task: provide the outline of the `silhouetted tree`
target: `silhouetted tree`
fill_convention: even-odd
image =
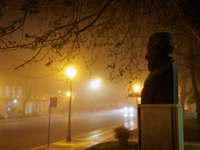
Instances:
[[[26,79],[28,78],[25,78],[24,83],[22,82],[23,84],[21,84],[22,88],[22,94],[23,92],[22,97],[22,101],[23,99],[22,106],[22,117],[25,117],[26,111],[26,106],[27,108],[27,112],[28,110],[27,104],[32,98],[33,100],[34,88],[34,83],[30,83],[30,80]]]
[[[140,1],[136,0],[132,1],[128,0],[2,0],[0,3],[0,17],[2,21],[0,29],[0,51],[10,51],[18,49],[24,49],[36,52],[30,59],[28,58],[20,65],[15,68],[16,69],[30,63],[40,61],[47,57],[46,66],[50,66],[55,62],[63,62],[63,66],[56,71],[62,70],[67,66],[73,62],[74,59],[78,54],[83,56],[87,69],[95,62],[103,56],[106,56],[113,61],[106,66],[111,69],[110,80],[123,76],[129,78],[130,84],[135,79],[143,68],[144,49],[147,49],[145,44],[148,40],[149,35],[158,31],[168,31],[172,32],[176,35],[183,27],[179,28],[176,24],[178,19],[181,18],[185,26],[193,33],[196,38],[200,41],[200,22],[199,18],[200,14],[200,0],[142,0]],[[193,59],[193,50],[191,47],[191,59]],[[195,77],[195,72],[191,70],[191,75]],[[200,126],[200,114],[197,112],[198,116]],[[195,90],[195,82],[193,79],[193,86]],[[33,24],[33,28],[30,29],[30,24]],[[191,63],[191,69],[195,63]],[[13,13],[19,15],[14,16]],[[88,56],[91,54],[92,58]]]
[[[0,17],[5,22],[1,25],[0,32],[1,51],[15,50],[17,48],[29,49],[37,51],[34,56],[15,68],[24,66],[26,64],[43,60],[46,56],[50,60],[46,63],[47,67],[56,61],[65,61],[64,67],[70,63],[77,55],[82,54],[87,66],[89,66],[100,57],[99,52],[103,49],[107,49],[106,55],[114,61],[107,66],[112,69],[116,69],[116,63],[120,61],[119,76],[123,75],[126,70],[130,70],[132,63],[136,66],[134,61],[135,57],[131,54],[137,49],[134,47],[139,40],[146,40],[147,35],[147,28],[155,27],[154,32],[160,30],[161,28],[166,30],[166,26],[174,26],[174,20],[178,9],[179,14],[184,21],[189,20],[186,25],[191,29],[198,39],[199,34],[198,17],[199,13],[198,9],[199,4],[199,0],[186,1],[148,0],[137,1],[123,0],[72,0],[3,0],[0,4]],[[86,52],[89,48],[92,52],[94,57],[90,60],[87,59]],[[31,32],[29,28],[27,27],[32,20],[36,28]],[[8,13],[18,13],[15,18]],[[123,64],[125,59],[129,58],[129,63]],[[22,40],[18,40],[20,35],[21,35]],[[19,37],[17,39],[13,38],[17,36]],[[147,25],[151,23],[151,27]],[[150,28],[149,32],[153,31]]]

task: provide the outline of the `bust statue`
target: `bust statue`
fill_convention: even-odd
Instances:
[[[145,58],[148,62],[148,70],[151,71],[144,83],[144,86],[141,95],[141,103],[144,104],[178,104],[178,73],[177,64],[175,60],[171,57],[171,55],[174,49],[175,45],[174,39],[171,34],[170,34],[166,32],[160,32],[152,35],[149,40],[147,48],[147,53]]]

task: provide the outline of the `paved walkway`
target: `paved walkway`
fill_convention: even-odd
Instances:
[[[72,141],[69,142],[65,140],[59,141],[54,143],[50,143],[49,146],[49,147],[46,145],[39,147],[31,149],[32,150],[84,150],[86,148],[91,146],[102,142],[111,141],[115,140],[114,137],[114,132],[108,131],[105,132],[100,134],[95,134],[91,135],[92,133],[92,132],[90,133],[75,137],[72,137]],[[87,136],[90,135],[92,136]]]
[[[73,137],[71,142],[68,142],[65,140],[60,141],[53,143],[50,144],[49,147],[46,145],[32,149],[30,150],[83,150],[91,146],[102,142],[111,141],[115,141],[116,139],[114,137],[114,132],[108,131],[105,132],[100,134],[94,134],[91,136],[87,136],[92,134],[92,132],[87,134],[75,137]],[[200,146],[200,141],[184,141],[184,144],[187,145],[193,145]],[[137,139],[130,139],[130,141],[136,141],[137,143]]]

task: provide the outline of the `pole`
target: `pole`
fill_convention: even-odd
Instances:
[[[48,132],[48,146],[49,148],[50,135],[50,125],[51,111],[51,102],[50,100],[49,109],[49,119]]]
[[[70,93],[69,106],[68,120],[68,130],[67,141],[71,141],[71,105],[72,91],[72,79],[70,79]]]

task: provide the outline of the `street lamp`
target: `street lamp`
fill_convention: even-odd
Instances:
[[[76,74],[76,70],[75,69],[70,67],[71,68],[67,68],[66,72],[68,76],[70,79],[70,89],[69,102],[69,106],[68,121],[68,130],[67,141],[71,141],[71,103],[72,93],[71,95],[72,91],[72,79],[75,75]]]
[[[16,103],[18,102],[15,98],[13,102]]]
[[[140,86],[139,85],[135,85],[134,88],[134,92],[139,92],[140,90]]]
[[[70,96],[72,94],[69,92],[67,92],[67,96]]]
[[[100,79],[96,79],[92,81],[91,80],[90,86],[93,90],[97,90],[99,88],[101,80]],[[90,100],[93,100],[91,99],[95,97],[91,96],[90,92],[89,94],[89,100],[91,101],[91,105],[92,103],[93,105],[94,112],[97,106],[96,106],[93,104],[97,102],[92,101]],[[96,97],[98,97],[97,95]],[[93,94],[92,93],[92,95],[93,95]]]
[[[139,97],[139,95],[141,91],[140,90],[140,86],[139,85],[135,85],[134,87],[134,91],[136,95],[136,101],[138,106],[138,100],[140,100]]]
[[[95,89],[99,87],[100,85],[100,81],[101,83],[100,79],[95,79],[97,80],[93,80],[91,83],[91,87]]]

